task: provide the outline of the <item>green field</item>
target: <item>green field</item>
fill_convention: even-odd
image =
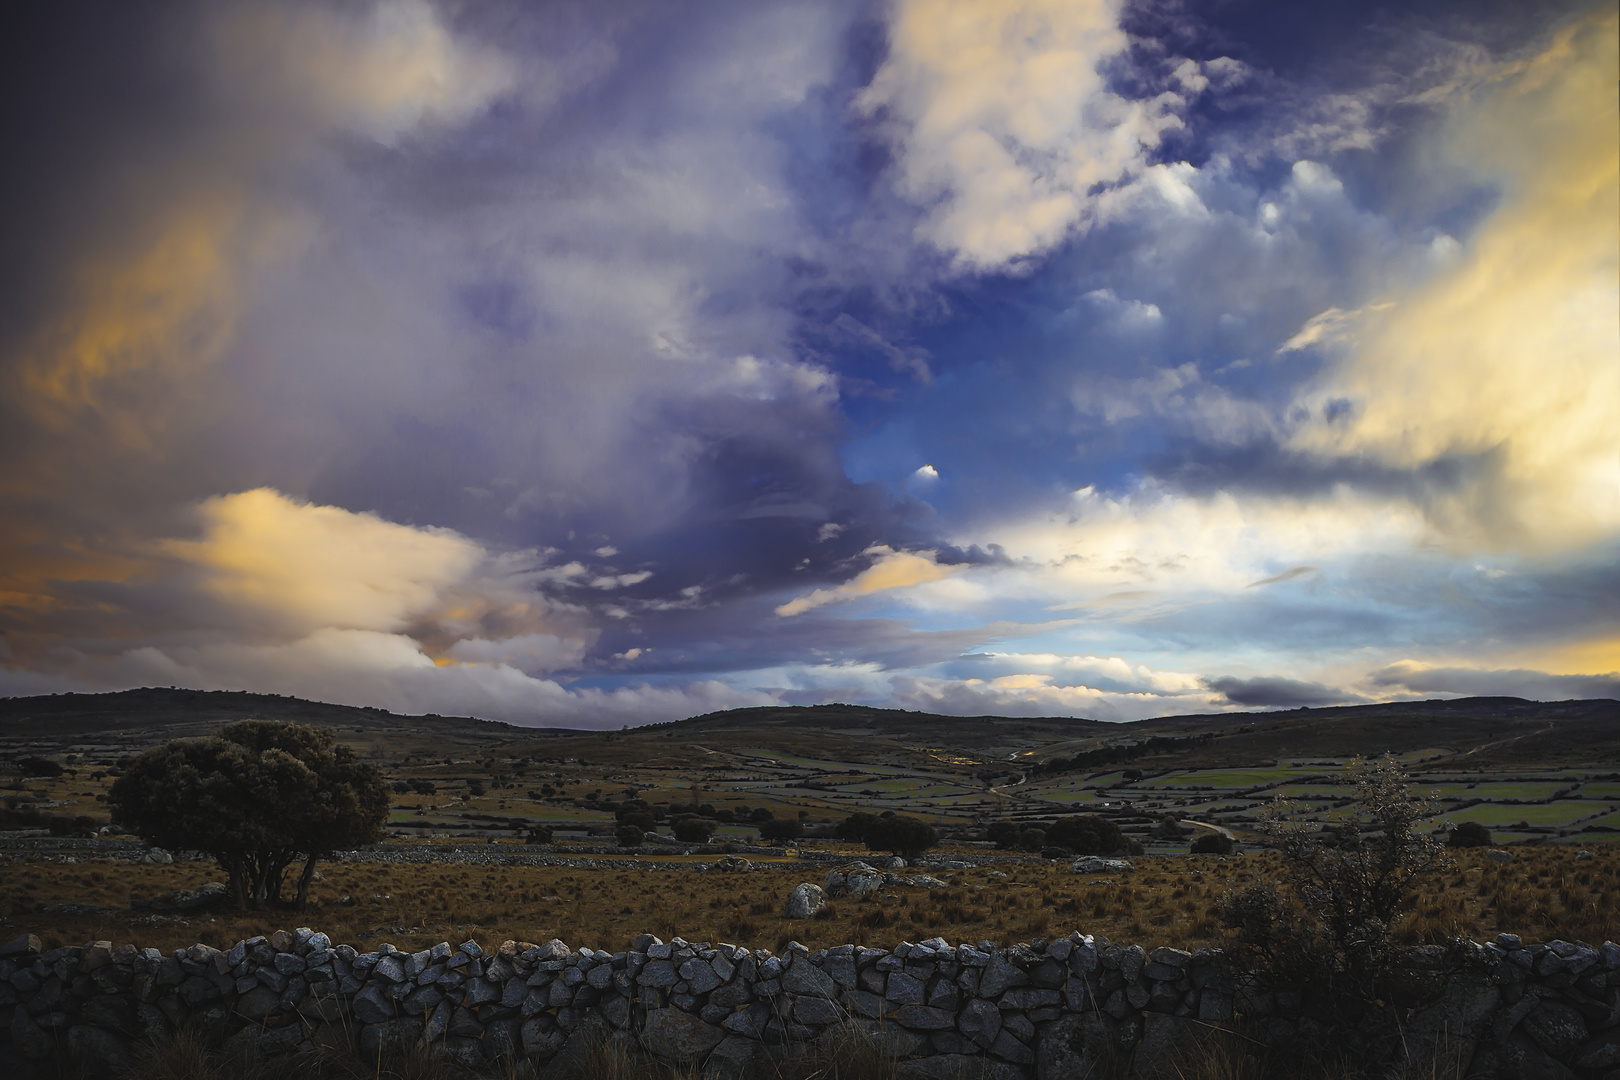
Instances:
[[[1320,777],[1327,771],[1319,768],[1274,768],[1270,769],[1233,769],[1196,771],[1169,775],[1142,781],[1139,786],[1156,788],[1167,787],[1228,787],[1244,789],[1277,783],[1291,778]]]
[[[1444,815],[1454,821],[1476,821],[1486,825],[1507,824],[1525,821],[1533,825],[1563,825],[1607,809],[1606,802],[1591,800],[1564,800],[1552,803],[1529,805],[1484,804],[1469,807]]]
[[[1572,786],[1573,781],[1559,782],[1484,782],[1473,785],[1450,783],[1430,785],[1423,784],[1420,779],[1413,785],[1421,791],[1437,791],[1442,798],[1466,798],[1534,800],[1551,798],[1556,792]]]

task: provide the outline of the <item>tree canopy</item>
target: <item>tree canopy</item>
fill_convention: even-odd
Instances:
[[[939,838],[936,830],[924,822],[909,818],[895,816],[878,818],[867,827],[863,839],[868,849],[875,851],[889,851],[906,858],[913,858],[938,844]]]
[[[215,858],[227,875],[239,907],[257,906],[281,900],[285,871],[298,857],[304,859],[294,902],[302,906],[318,859],[339,850],[379,841],[388,810],[388,787],[377,768],[357,760],[351,748],[337,744],[332,733],[306,725],[250,720],[226,725],[218,737],[178,739],[136,756],[113,786],[108,799],[114,820],[151,843],[179,850],[197,850]]]

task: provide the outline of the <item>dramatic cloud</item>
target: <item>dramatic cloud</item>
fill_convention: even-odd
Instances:
[[[1434,2],[1413,16],[1338,0],[1294,11],[1281,35],[1272,9],[1018,0],[657,3],[169,0],[95,10],[36,4],[6,38],[0,346],[0,694],[166,684],[254,690],[533,723],[620,725],[745,704],[845,700],[962,712],[1131,717],[1435,694],[1608,695],[1620,657],[1620,342],[1616,15],[1605,5]]]
[[[1620,263],[1613,237],[1620,232],[1620,182],[1614,135],[1620,121],[1614,93],[1620,25],[1612,12],[1567,26],[1542,52],[1528,59],[1491,67],[1449,92],[1455,114],[1446,133],[1461,158],[1476,163],[1503,188],[1502,202],[1448,268],[1408,295],[1389,302],[1305,406],[1324,419],[1297,430],[1294,444],[1337,454],[1368,454],[1407,470],[1445,459],[1480,459],[1472,481],[1427,500],[1430,513],[1462,544],[1577,548],[1620,531],[1620,456],[1616,455],[1615,421],[1620,415],[1620,380],[1614,376],[1620,349]],[[1285,348],[1317,341],[1344,316],[1332,311],[1316,317]],[[1323,404],[1341,398],[1348,407],[1330,413]]]

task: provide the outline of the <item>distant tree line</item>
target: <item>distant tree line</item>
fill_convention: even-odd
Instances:
[[[1005,821],[995,822],[987,829],[987,837],[1003,849],[1048,853],[1047,857],[1060,857],[1074,855],[1113,855],[1139,853],[1142,847],[1125,835],[1113,821],[1097,814],[1073,814],[1061,817],[1046,825]]]

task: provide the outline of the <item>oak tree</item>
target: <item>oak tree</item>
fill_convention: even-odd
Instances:
[[[306,725],[250,720],[224,726],[219,736],[175,740],[135,757],[112,787],[108,800],[115,821],[149,842],[170,849],[199,851],[214,857],[229,879],[229,887],[240,908],[282,901],[286,870],[302,857],[294,903],[302,907],[318,860],[336,851],[377,842],[388,813],[389,788],[378,769],[359,760],[329,732]]]

